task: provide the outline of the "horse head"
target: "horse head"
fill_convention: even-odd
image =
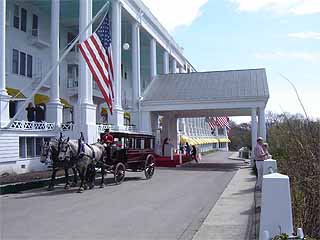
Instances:
[[[50,158],[51,151],[51,147],[50,142],[44,141],[43,139],[41,147],[40,160],[41,163],[47,163],[49,158]]]
[[[61,161],[70,161],[73,154],[72,149],[71,142],[69,142],[69,138],[68,138],[65,140],[60,141],[59,145],[58,160]]]

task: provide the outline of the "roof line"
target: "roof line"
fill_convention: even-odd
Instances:
[[[265,68],[253,68],[251,69],[243,69],[225,70],[209,71],[202,71],[194,72],[186,73],[188,72],[182,73],[177,73],[157,74],[157,76],[171,75],[174,74],[176,75],[181,74],[195,74],[208,73],[225,72],[229,72],[242,71],[246,71],[261,70],[265,70]]]

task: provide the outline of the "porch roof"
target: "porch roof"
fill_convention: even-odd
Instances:
[[[246,115],[250,114],[250,109],[256,107],[265,106],[269,97],[269,93],[266,72],[264,68],[260,69],[231,70],[225,71],[199,72],[179,74],[166,74],[156,76],[145,91],[141,105],[143,111],[158,111],[187,110],[192,111],[197,110],[199,115],[199,110],[206,110],[201,115],[207,115],[208,110],[213,109],[234,109],[227,114],[240,115]],[[244,112],[242,109],[246,109]]]

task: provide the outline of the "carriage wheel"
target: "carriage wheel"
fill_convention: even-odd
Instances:
[[[153,176],[155,167],[155,160],[153,155],[149,155],[146,160],[145,162],[145,166],[144,171],[146,179],[150,179]]]
[[[126,169],[124,164],[122,163],[117,163],[114,171],[114,180],[116,184],[121,184],[123,181],[125,177],[125,173]]]

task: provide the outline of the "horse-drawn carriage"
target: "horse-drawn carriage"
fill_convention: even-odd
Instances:
[[[53,168],[52,180],[49,189],[53,188],[56,169],[64,168],[66,175],[66,188],[69,188],[68,175],[68,169],[72,167],[74,174],[73,186],[77,181],[75,168],[76,170],[77,168],[81,182],[79,192],[86,188],[88,182],[90,188],[94,186],[94,184],[96,169],[101,169],[101,187],[104,187],[104,176],[107,172],[113,174],[115,183],[120,184],[125,180],[125,171],[140,172],[144,171],[145,176],[148,180],[153,176],[154,172],[155,159],[154,154],[154,146],[155,142],[153,136],[139,133],[119,132],[113,132],[114,143],[107,147],[100,143],[90,144],[85,144],[85,153],[82,157],[79,153],[80,147],[80,140],[57,139],[42,146],[42,159],[52,158]]]
[[[116,132],[112,134],[114,138],[114,143],[111,147],[110,152],[110,158],[107,158],[105,162],[107,167],[106,171],[114,174],[114,179],[115,183],[119,184],[124,180],[125,176],[125,171],[140,172],[144,171],[145,176],[148,180],[153,176],[154,172],[155,157],[154,156],[154,137],[150,135],[119,132]]]

